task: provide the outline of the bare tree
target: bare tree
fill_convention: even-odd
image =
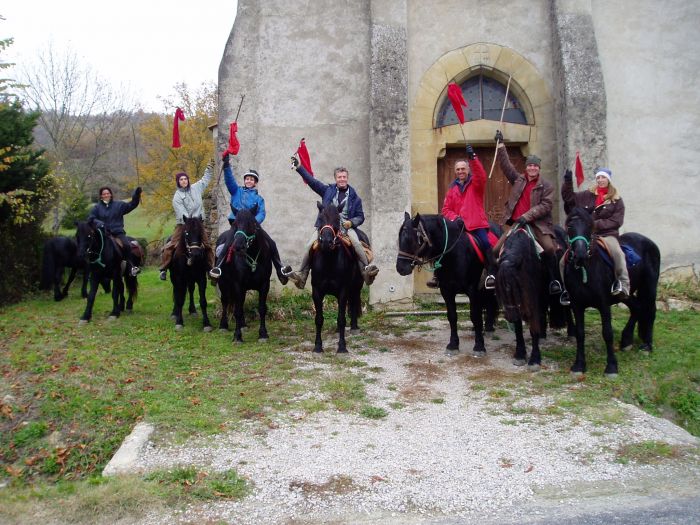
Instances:
[[[28,104],[41,111],[37,140],[47,151],[47,155],[61,183],[61,192],[54,215],[54,229],[57,230],[62,212],[78,195],[83,195],[97,182],[111,179],[109,156],[115,145],[119,144],[121,136],[130,132],[131,111],[125,93],[116,91],[88,65],[81,63],[74,51],[57,52],[51,43],[36,57],[36,61],[25,65],[21,72],[25,98]]]

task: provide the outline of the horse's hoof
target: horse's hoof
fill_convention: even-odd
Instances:
[[[176,315],[172,314],[170,316],[171,321],[172,319],[173,321],[177,319]]]
[[[221,326],[218,330],[220,331],[218,332],[225,333],[229,332],[229,329],[227,328],[221,328]]]
[[[358,328],[350,328],[349,332],[351,333],[349,334],[356,334],[360,333],[360,329]]]
[[[524,366],[526,365],[526,361],[527,360],[523,359],[514,358],[512,362],[513,365],[519,367]]]
[[[198,313],[199,312],[195,311],[193,312],[189,312],[189,315],[193,317],[197,317]]]
[[[214,329],[210,326],[205,326],[203,329],[203,331],[209,333],[207,332],[212,332],[213,330]]]
[[[621,346],[620,349],[621,352],[628,351],[632,349],[632,344],[627,344],[629,345],[623,346],[625,347]]]
[[[118,316],[114,315],[110,315],[108,318],[109,321],[117,320],[118,318]]]
[[[184,327],[184,325],[180,324],[176,324],[175,326],[175,330],[177,331],[181,331]]]
[[[615,372],[608,373],[606,371],[605,376],[608,379],[616,379],[618,378],[618,374],[619,373]]]
[[[486,332],[495,332],[495,328],[494,325],[487,325],[484,330]]]
[[[584,373],[585,372],[571,370],[570,372],[571,376],[576,377],[574,378],[579,378],[583,377]]]
[[[258,339],[258,341],[268,341],[269,339],[269,337],[267,336],[259,336]]]
[[[541,370],[541,365],[539,364],[529,364],[528,366],[528,370],[531,372],[536,372]]]
[[[78,325],[79,323],[79,326],[87,325],[89,322],[89,320],[81,319],[80,318]]]
[[[652,347],[650,344],[646,344],[647,343],[640,345],[641,346],[637,349],[640,351],[646,352],[646,355],[650,355],[652,351]]]
[[[349,353],[347,349],[345,348],[338,348],[337,352],[335,353],[342,355],[348,355]]]
[[[452,349],[446,348],[445,353],[445,355],[450,356],[450,357],[457,356],[460,352],[458,348],[456,349]]]
[[[473,350],[472,353],[472,357],[478,358],[482,358],[486,356],[486,351],[484,350]]]
[[[316,347],[313,349],[313,353],[316,354],[321,354],[323,353],[323,349],[320,347]]]

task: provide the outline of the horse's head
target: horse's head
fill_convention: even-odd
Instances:
[[[569,241],[570,250],[569,261],[577,268],[584,266],[591,255],[592,236],[594,231],[594,224],[592,216],[588,211],[580,207],[576,207],[568,214],[565,225]]]
[[[252,246],[256,239],[257,232],[259,226],[255,218],[255,214],[257,211],[257,205],[250,209],[244,208],[240,210],[234,209],[235,216],[235,220],[232,226],[234,233],[232,244],[235,254],[240,256],[245,255],[248,249]]]
[[[76,240],[78,247],[77,255],[79,259],[87,259],[99,253],[104,246],[106,235],[104,225],[102,222],[91,217],[88,221],[80,221],[76,222]]]
[[[425,231],[420,214],[416,214],[414,218],[410,217],[409,213],[405,212],[403,223],[399,230],[398,245],[398,253],[396,267],[398,273],[405,276],[411,274],[415,266],[422,264],[422,256],[426,248],[430,243]]]
[[[498,269],[496,276],[496,291],[499,302],[502,306],[506,320],[510,322],[516,322],[522,320],[527,321],[532,325],[539,326],[538,309],[538,299],[542,270],[540,261],[536,252],[534,242],[525,228],[513,230],[504,243],[502,252],[499,258]]]
[[[319,219],[321,225],[318,232],[318,240],[321,251],[329,251],[336,247],[338,237],[340,234],[340,227],[341,213],[345,203],[345,200],[341,205],[337,207],[332,203],[324,206],[319,202],[316,203],[319,210]]]
[[[201,259],[204,255],[203,238],[204,240],[204,228],[201,216],[195,217],[187,217],[183,215],[184,227],[183,235],[181,241],[184,245],[184,249],[187,255],[187,264],[192,265],[195,260]]]

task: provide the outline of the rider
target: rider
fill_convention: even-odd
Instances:
[[[625,299],[629,296],[630,283],[624,254],[619,244],[619,229],[624,221],[625,208],[624,203],[618,191],[611,183],[612,172],[606,168],[597,168],[595,178],[595,185],[586,190],[578,192],[573,192],[572,170],[566,170],[561,191],[561,195],[567,210],[577,207],[583,207],[593,215],[595,236],[603,239],[613,259],[616,279],[611,290],[612,295]],[[560,298],[561,304],[566,305],[571,304],[568,292],[564,290]],[[563,258],[560,262],[560,270],[563,276],[565,262]]]
[[[137,187],[134,192],[130,202],[113,200],[113,192],[109,187],[105,186],[99,189],[100,199],[94,207],[90,211],[88,219],[95,219],[103,223],[107,232],[117,239],[128,263],[130,266],[129,272],[133,276],[139,275],[140,271],[138,258],[132,253],[130,241],[127,239],[124,227],[124,216],[138,207],[142,191],[142,187]]]
[[[484,208],[484,196],[487,178],[486,173],[482,164],[475,154],[472,146],[468,143],[466,150],[468,162],[462,159],[455,162],[454,167],[456,178],[451,184],[445,197],[442,209],[442,215],[448,220],[459,223],[476,238],[487,260],[486,267],[489,268],[493,265],[492,261],[493,257],[488,235],[489,231],[489,224]],[[432,280],[427,283],[428,287],[435,288],[439,287],[437,277],[434,273]]]
[[[350,239],[357,256],[361,274],[366,284],[371,285],[379,270],[374,264],[370,264],[364,249],[358,237],[356,230],[364,221],[364,216],[361,199],[355,190],[348,183],[348,170],[343,167],[339,167],[334,170],[335,184],[325,184],[313,177],[299,162],[298,157],[292,156],[292,168],[296,170],[313,191],[322,197],[322,204],[326,206],[332,203],[339,207],[344,201],[346,203],[341,212],[341,218],[340,231],[347,234]],[[314,231],[305,248],[303,259],[299,270],[288,275],[299,289],[304,289],[310,269],[310,250],[313,244],[318,238],[318,229],[321,225],[320,218],[317,218]]]
[[[176,188],[172,201],[176,219],[176,227],[170,240],[163,248],[160,270],[160,280],[166,280],[166,271],[169,266],[176,248],[184,231],[184,218],[201,217],[203,221],[205,217],[202,196],[211,179],[214,162],[212,159],[206,166],[203,176],[198,182],[191,184],[188,175],[184,172],[175,174]],[[208,267],[214,267],[214,253],[206,230],[204,228],[202,242],[206,255]]]
[[[265,203],[264,198],[258,193],[257,186],[260,177],[256,170],[250,169],[243,175],[243,187],[239,186],[234,177],[230,162],[230,157],[227,152],[223,158],[223,167],[225,183],[230,194],[230,203],[231,211],[228,217],[229,224],[233,225],[235,218],[234,210],[247,209],[251,210],[256,209],[255,219],[260,226],[266,217]],[[261,226],[258,231],[268,248],[279,280],[284,286],[288,281],[288,276],[292,270],[290,266],[282,264],[276,244],[266,231]],[[217,246],[217,257],[216,264],[209,273],[210,277],[215,281],[221,274],[220,268],[225,256],[225,252],[223,248],[230,237],[226,237],[226,242]]]
[[[535,238],[543,250],[543,257],[550,276],[549,294],[560,294],[563,290],[558,278],[558,268],[556,256],[556,243],[552,215],[554,189],[551,183],[540,176],[540,169],[541,159],[535,155],[531,155],[526,158],[526,166],[525,173],[521,174],[514,168],[508,156],[501,132],[497,131],[495,138],[498,144],[497,149],[497,160],[502,171],[512,186],[510,195],[505,207],[506,225],[518,224],[522,226],[528,225]],[[509,232],[505,232],[501,237],[494,248],[494,254],[497,256]],[[488,289],[495,286],[495,279],[493,275],[487,275],[485,285]]]

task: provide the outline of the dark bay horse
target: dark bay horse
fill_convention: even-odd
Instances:
[[[312,297],[315,308],[315,324],[316,330],[314,352],[323,352],[321,333],[324,321],[323,310],[323,300],[326,295],[336,296],[338,305],[337,322],[337,329],[339,337],[337,353],[347,353],[345,334],[346,322],[346,312],[349,308],[351,320],[351,329],[358,329],[357,321],[361,313],[361,290],[364,282],[358,266],[357,259],[353,248],[348,246],[341,238],[340,223],[340,214],[346,201],[338,207],[332,204],[324,206],[318,201],[317,205],[322,225],[318,233],[318,248],[311,253],[311,270]]]
[[[584,314],[586,308],[595,308],[600,312],[603,338],[605,342],[607,353],[606,375],[613,376],[619,371],[613,347],[613,331],[611,321],[611,305],[621,301],[629,307],[630,316],[622,332],[620,348],[624,349],[632,345],[635,325],[639,322],[638,333],[642,343],[639,349],[651,352],[653,343],[653,327],[656,315],[656,297],[660,268],[660,254],[658,246],[650,239],[638,233],[627,233],[620,236],[620,244],[631,247],[641,257],[641,261],[628,269],[631,284],[629,298],[622,300],[611,295],[610,291],[615,278],[614,270],[603,258],[603,248],[598,244],[594,231],[593,217],[583,208],[574,208],[566,218],[566,227],[570,245],[564,272],[564,281],[570,297],[575,319],[577,347],[576,358],[571,368],[572,373],[582,373],[586,372]]]
[[[53,287],[55,301],[60,301],[67,296],[68,290],[76,275],[77,271],[81,270],[83,275],[81,291],[81,297],[87,298],[87,274],[85,260],[78,257],[78,248],[77,243],[73,238],[62,236],[57,236],[47,240],[44,244],[42,259],[42,269],[40,285],[40,290],[48,290]],[[66,269],[70,270],[65,286],[61,289],[62,280]]]
[[[132,277],[127,271],[122,280],[123,268],[127,258],[113,238],[106,233],[104,226],[97,221],[91,220],[89,222],[77,222],[76,238],[78,247],[78,257],[86,261],[90,284],[85,311],[81,317],[81,324],[90,321],[96,295],[99,285],[107,280],[111,281],[113,305],[110,318],[117,318],[124,309],[131,310],[138,291],[137,277]],[[124,291],[125,283],[128,294],[128,300],[124,303]],[[126,251],[132,247],[125,247]]]
[[[410,275],[416,266],[432,263],[436,266],[436,273],[439,279],[441,293],[446,305],[451,334],[449,342],[446,347],[448,351],[459,351],[459,340],[457,325],[456,294],[463,293],[469,297],[470,307],[470,318],[474,328],[475,336],[473,351],[476,356],[485,356],[483,309],[487,309],[487,323],[491,328],[498,312],[493,292],[485,290],[479,285],[484,266],[462,227],[444,219],[442,215],[417,215],[413,218],[406,212],[403,223],[399,231],[399,249],[396,266],[398,274]]]
[[[228,331],[228,316],[232,306],[235,320],[234,342],[243,342],[241,328],[245,325],[244,314],[244,303],[247,290],[258,290],[258,313],[260,318],[259,339],[264,340],[268,339],[266,324],[267,306],[266,302],[270,287],[270,278],[272,270],[272,258],[267,246],[263,245],[262,236],[258,234],[259,226],[255,218],[257,206],[250,210],[246,209],[234,210],[235,218],[230,231],[222,234],[217,242],[227,239],[224,243],[224,259],[220,266],[221,275],[217,282],[221,294],[222,310],[220,329]]]
[[[183,233],[173,255],[170,267],[170,279],[173,286],[173,298],[174,306],[173,313],[175,317],[176,329],[180,330],[184,327],[183,307],[189,291],[192,303],[192,292],[196,284],[199,294],[199,301],[203,323],[203,329],[206,333],[212,330],[207,311],[206,289],[207,285],[207,273],[208,269],[205,250],[203,245],[204,233],[204,225],[201,217],[189,218],[183,216],[184,224]]]

